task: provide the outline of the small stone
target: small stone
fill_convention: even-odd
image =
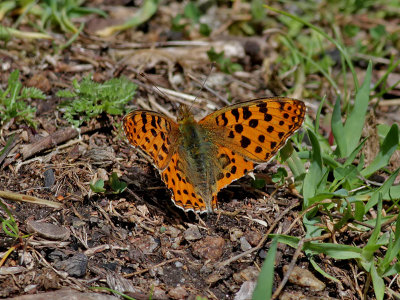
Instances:
[[[188,295],[187,291],[182,287],[180,286],[178,286],[174,288],[170,290],[169,289],[168,295],[169,295],[171,299],[185,299]]]
[[[152,299],[167,300],[169,299],[165,291],[159,287],[154,287],[152,294]]]
[[[50,169],[45,170],[43,174],[44,178],[44,187],[49,188],[53,186],[55,182],[55,179],[54,170],[50,168]]]
[[[256,285],[256,281],[245,281],[242,285],[240,289],[235,295],[234,299],[237,300],[250,300],[252,299],[252,295]]]
[[[43,222],[39,222],[32,220],[31,220],[27,222],[27,228],[28,232],[32,233],[36,233],[40,236],[46,239],[55,240],[66,240],[68,239],[70,235],[69,231],[65,228],[64,227],[49,223]]]
[[[207,284],[211,285],[222,279],[222,276],[217,272],[215,272],[208,276],[205,280]]]
[[[321,291],[325,289],[325,284],[314,276],[309,270],[301,268],[302,267],[295,266],[289,277],[289,282],[304,287],[308,287],[310,290],[315,291]],[[282,267],[285,274],[288,270],[290,266],[286,265]]]
[[[108,181],[109,179],[109,178],[108,174],[106,170],[102,168],[98,168],[97,171],[97,176],[100,180],[101,179],[105,181]]]
[[[70,258],[61,262],[58,262],[53,265],[58,269],[66,271],[70,276],[79,277],[85,276],[88,260],[87,256],[82,253],[78,253]]]
[[[177,228],[172,226],[168,226],[166,232],[166,234],[170,235],[173,238],[175,238],[179,236],[181,232],[182,231]]]
[[[241,249],[242,251],[246,251],[252,248],[252,247],[249,243],[244,236],[240,238]]]
[[[116,159],[115,152],[113,148],[108,146],[109,147],[104,146],[106,147],[94,147],[86,152],[85,156],[88,157],[93,165],[98,165],[104,167],[106,167],[114,163]]]
[[[258,269],[253,266],[250,266],[246,268],[237,273],[233,274],[233,279],[234,279],[236,283],[241,284],[246,281],[256,281],[258,277],[259,273]]]
[[[178,269],[179,268],[183,267],[183,263],[179,261],[177,261],[176,263],[175,261],[175,265]]]
[[[154,252],[154,250],[158,248],[159,246],[159,244],[156,239],[151,236],[147,235],[149,236],[145,236],[144,238],[136,239],[136,247],[137,247],[141,250],[143,254],[150,254]]]
[[[198,226],[192,226],[190,227],[184,231],[184,237],[187,241],[191,241],[198,240],[202,238],[202,236],[199,230]]]
[[[258,231],[252,230],[248,230],[250,231],[246,231],[245,235],[246,239],[252,247],[257,246],[260,241],[262,237],[262,236]]]
[[[231,228],[229,231],[230,236],[230,240],[233,242],[237,242],[243,235],[243,233],[240,229],[235,227],[236,228]]]
[[[217,237],[207,236],[207,237],[193,244],[193,254],[198,257],[200,258],[209,260],[216,261],[222,256],[225,243],[224,239],[221,237]]]

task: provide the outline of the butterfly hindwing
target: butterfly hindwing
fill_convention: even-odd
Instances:
[[[232,182],[242,177],[254,169],[255,165],[253,162],[248,160],[242,156],[225,147],[222,146],[218,148],[218,156],[217,156],[219,168],[219,173],[217,176],[217,191],[218,191],[230,184]]]
[[[181,208],[186,211],[191,210],[202,212],[207,210],[205,202],[201,197],[197,195],[195,191],[195,187],[190,183],[190,179],[184,173],[180,166],[180,162],[182,158],[180,158],[178,153],[175,153],[172,157],[169,164],[161,174],[162,179],[167,186],[172,192],[172,199],[175,205]]]
[[[217,138],[215,143],[228,148],[250,160],[259,163],[269,161],[286,142],[289,137],[301,126],[304,119],[305,111],[305,106],[302,101],[286,98],[267,98],[263,99],[249,101],[226,107],[211,114],[202,119],[199,123],[210,130],[216,133]]]
[[[165,169],[171,158],[176,148],[176,142],[178,135],[178,127],[176,123],[167,117],[161,114],[155,112],[143,110],[135,110],[124,117],[123,122],[125,133],[129,141],[133,146],[141,148],[145,152],[153,159],[155,165],[161,170]]]

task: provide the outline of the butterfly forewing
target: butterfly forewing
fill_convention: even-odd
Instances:
[[[160,170],[164,170],[167,166],[176,148],[176,144],[178,136],[178,127],[176,123],[167,117],[161,114],[155,112],[142,110],[138,110],[132,112],[125,116],[123,123],[125,133],[129,141],[133,146],[141,148],[144,151],[151,157],[154,163]]]
[[[269,161],[286,142],[289,137],[302,125],[306,109],[304,103],[298,100],[287,98],[267,98],[265,99],[253,100],[226,107],[207,116],[199,122],[211,131],[216,132],[217,138],[215,142],[220,145],[228,148],[250,160],[259,163]]]

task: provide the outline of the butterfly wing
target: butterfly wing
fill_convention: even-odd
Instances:
[[[291,135],[301,127],[304,119],[306,108],[304,102],[298,100],[287,98],[280,97],[276,98],[268,98],[249,101],[226,107],[211,114],[202,119],[199,123],[209,130],[216,133],[216,137],[215,142],[221,146],[228,148],[250,161],[260,163],[269,161],[286,142]]]
[[[137,110],[131,112],[124,117],[123,122],[124,131],[129,141],[132,145],[141,149],[151,157],[154,163],[160,171],[163,171],[168,165],[176,149],[179,130],[178,129],[178,125],[171,119],[161,114],[155,112],[143,110]]]
[[[163,180],[172,193],[172,200],[176,206],[181,208],[186,211],[191,211],[203,212],[207,210],[206,204],[202,197],[197,194],[193,185],[190,181],[182,168],[182,159],[177,151],[172,157],[170,162],[165,170],[160,174]]]

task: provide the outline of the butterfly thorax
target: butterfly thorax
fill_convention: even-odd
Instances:
[[[216,170],[214,161],[217,154],[218,149],[213,140],[212,133],[195,121],[193,115],[189,114],[178,121],[180,134],[180,139],[178,149],[179,155],[183,158],[179,165],[188,177],[187,179],[195,188],[196,193],[204,200],[209,211],[212,211],[211,202],[212,196],[215,192],[216,180]]]

